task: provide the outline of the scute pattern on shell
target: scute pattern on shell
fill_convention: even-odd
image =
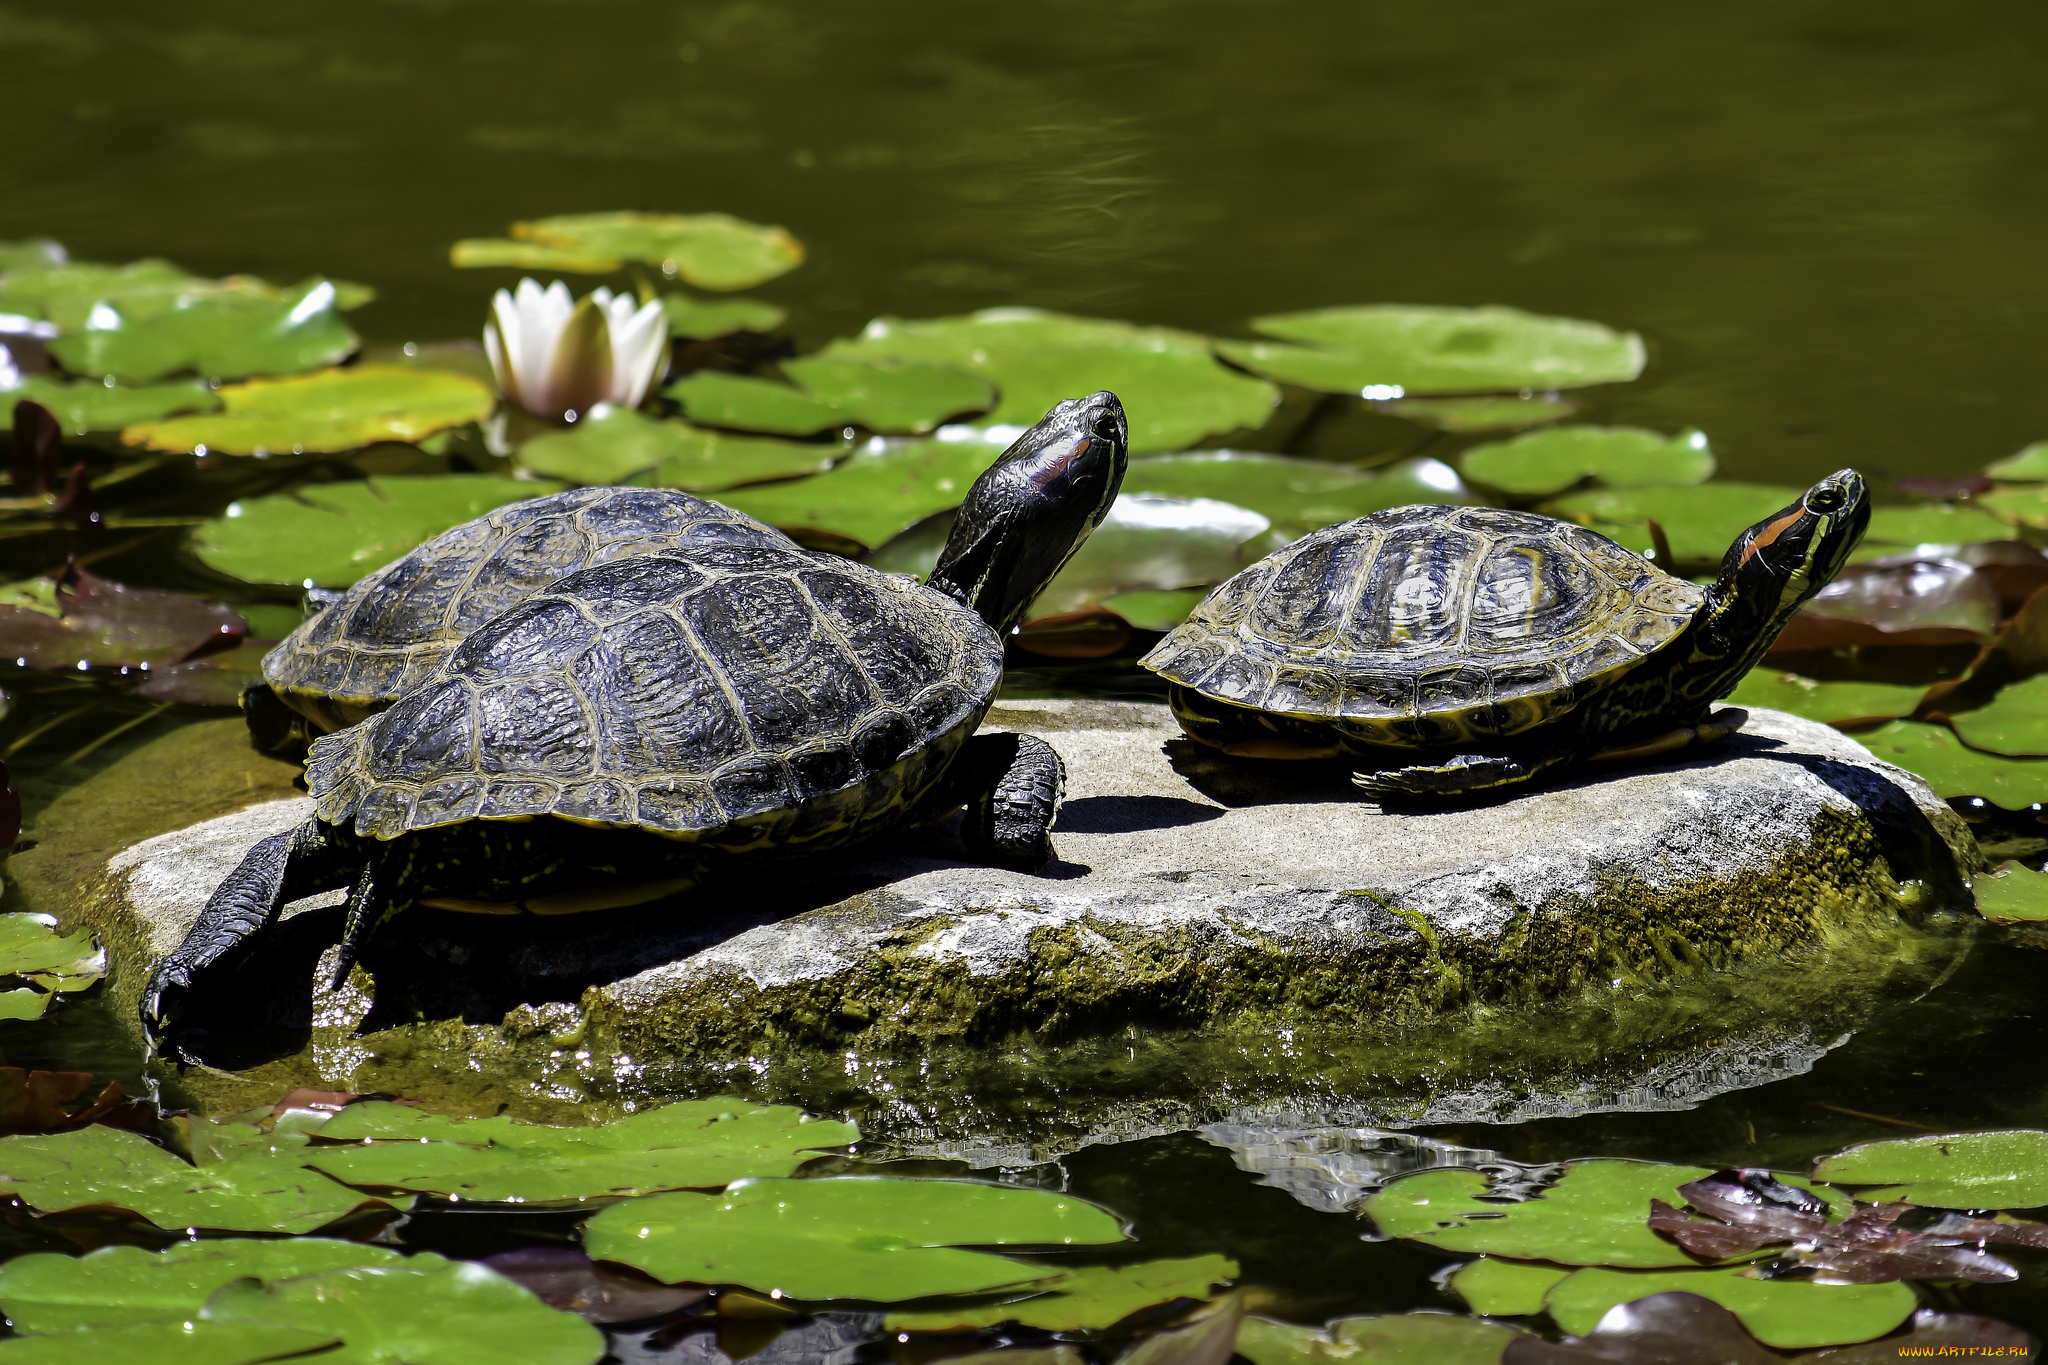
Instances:
[[[734,544],[643,556],[586,569],[498,616],[466,639],[428,680],[369,721],[316,742],[307,773],[320,818],[380,838],[465,820],[549,815],[591,824],[631,826],[687,837],[752,821],[750,838],[783,843],[853,829],[922,795],[992,702],[1001,672],[1001,644],[978,614],[912,581],[799,548]]]
[[[1146,658],[1146,664],[1173,682],[1236,705],[1291,715],[1351,722],[1347,728],[1397,744],[1415,742],[1414,720],[1431,717],[1453,721],[1445,735],[1510,735],[1557,716],[1678,636],[1703,601],[1704,591],[1589,530],[1540,515],[1496,509],[1421,505],[1393,509],[1322,529],[1241,572],[1217,589]]]
[[[459,641],[490,619],[551,583],[582,569],[663,550],[729,544],[793,547],[781,533],[721,504],[671,489],[583,488],[512,504],[445,532],[362,579],[342,599],[305,623],[264,658],[264,673],[274,688],[309,702],[337,725],[351,723],[431,676]]]

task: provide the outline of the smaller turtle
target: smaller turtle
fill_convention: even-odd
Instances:
[[[975,858],[1031,872],[1048,862],[1064,771],[1053,747],[1032,736],[975,733],[1001,682],[1004,637],[1109,510],[1127,467],[1127,422],[1116,396],[1106,392],[1058,404],[973,483],[927,585],[788,542],[723,544],[638,555],[574,572],[483,623],[388,709],[314,743],[306,779],[316,812],[301,826],[258,842],[218,886],[181,944],[156,966],[140,1001],[145,1032],[158,1037],[209,968],[241,955],[294,898],[349,887],[337,983],[381,923],[411,906],[493,915],[569,913],[648,903],[694,887],[717,865],[813,855],[933,821],[966,804],[961,838]]]
[[[433,674],[454,647],[486,621],[573,572],[637,555],[735,545],[795,546],[782,533],[719,503],[673,489],[590,487],[509,504],[436,536],[338,594],[309,590],[309,617],[262,660],[265,682],[245,690],[242,705],[258,747],[274,753],[301,753],[312,739],[366,719]]]
[[[1520,784],[1566,765],[1592,760],[1640,760],[1723,737],[1741,724],[1741,711],[1708,712],[1762,657],[1796,610],[1839,572],[1867,527],[1870,511],[1864,480],[1844,469],[1735,538],[1714,584],[1702,589],[1588,529],[1541,515],[1489,508],[1424,505],[1392,509],[1322,529],[1255,564],[1221,585],[1140,662],[1169,680],[1173,712],[1190,738],[1229,754],[1257,758],[1364,760],[1354,782],[1380,799],[1452,797]]]

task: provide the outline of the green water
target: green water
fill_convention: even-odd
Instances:
[[[1961,474],[2048,434],[2048,274],[2037,267],[2048,188],[2040,64],[2048,13],[2009,3],[1729,3],[1707,8],[1590,3],[1081,5],[536,3],[70,2],[0,5],[9,135],[0,163],[0,238],[52,235],[85,260],[164,255],[207,275],[246,270],[282,281],[320,272],[374,283],[382,297],[351,320],[374,344],[474,335],[503,272],[449,270],[447,244],[528,216],[589,209],[721,210],[789,227],[810,249],[806,266],[764,288],[806,350],[883,312],[919,316],[1014,302],[1241,335],[1251,314],[1348,302],[1506,303],[1642,331],[1652,359],[1641,382],[1587,395],[1584,419],[1706,429],[1727,476],[1797,484],[1852,463],[1884,487],[1901,474]],[[1686,1109],[1426,1132],[1530,1162],[1593,1154],[1796,1167],[1847,1142],[1929,1129],[2048,1123],[2048,1040],[2040,956],[1988,937],[1953,978],[1793,1077]],[[1287,1287],[1307,1315],[1453,1305],[1427,1278],[1442,1259],[1408,1244],[1364,1242],[1352,1217],[1313,1212],[1235,1168],[1224,1150],[1186,1135],[1091,1147],[1037,1174],[1130,1214],[1151,1255],[1229,1252],[1256,1282]],[[36,801],[79,780],[123,745],[199,714],[172,710],[77,762],[79,747],[147,709],[123,699],[34,739],[14,757]],[[115,1033],[83,1009],[62,1028],[0,1027],[5,1062],[136,1074]],[[246,468],[153,475],[133,506],[206,513],[274,478]],[[1939,1297],[2048,1332],[2048,1257],[2021,1252],[2022,1280]],[[1412,427],[1355,414],[1298,436],[1294,448],[1333,459],[1381,455],[1415,438]],[[111,550],[95,567],[126,581],[208,589],[161,535]],[[7,743],[88,700],[80,685],[40,678],[19,689]],[[0,541],[10,577],[62,561],[53,538]],[[446,1221],[421,1220],[416,1244],[462,1244]],[[1295,429],[1282,419],[1255,440],[1276,447]]]

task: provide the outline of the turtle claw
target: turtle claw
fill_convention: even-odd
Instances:
[[[191,986],[190,973],[184,968],[167,961],[156,966],[142,995],[138,1011],[145,1040],[150,1050],[167,1055],[173,1049],[167,1045],[173,1034],[184,998]]]
[[[1440,766],[1415,766],[1354,774],[1353,783],[1375,799],[1392,800],[1454,796],[1517,784],[1532,776],[1531,770],[1521,762],[1501,756],[1459,754]]]

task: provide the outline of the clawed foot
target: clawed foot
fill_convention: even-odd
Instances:
[[[1473,794],[1522,782],[1531,775],[1529,769],[1513,759],[1496,756],[1460,754],[1441,765],[1408,767],[1355,773],[1352,782],[1377,800],[1428,799]]]
[[[139,1014],[144,1036],[149,1047],[161,1055],[174,1055],[176,1022],[191,986],[190,974],[185,968],[168,960],[158,964],[151,976],[140,1001]]]

